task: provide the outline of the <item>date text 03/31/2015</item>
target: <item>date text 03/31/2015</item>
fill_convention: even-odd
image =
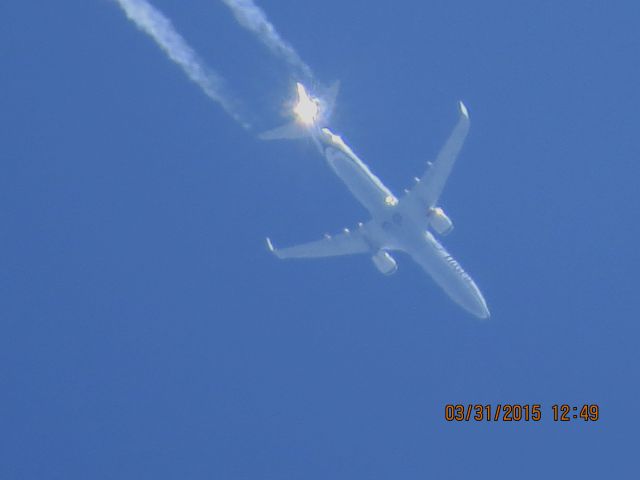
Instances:
[[[541,404],[446,404],[444,414],[445,420],[449,422],[467,422],[471,421],[480,422],[517,422],[521,421],[530,422],[540,422],[543,417],[543,409]],[[568,404],[553,404],[551,408],[551,418],[557,422],[569,422],[575,420],[590,422],[598,421],[600,417],[599,406],[595,404],[572,405]]]

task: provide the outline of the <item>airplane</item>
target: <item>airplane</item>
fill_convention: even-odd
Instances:
[[[316,258],[369,253],[376,268],[385,275],[396,273],[397,263],[389,251],[404,251],[428,273],[453,301],[478,318],[484,319],[491,316],[486,302],[476,283],[438,241],[434,235],[446,236],[453,228],[453,223],[437,203],[469,130],[469,115],[464,103],[458,102],[459,120],[435,160],[421,178],[415,178],[415,185],[398,198],[375,176],[339,135],[320,125],[328,119],[321,109],[332,106],[338,88],[337,83],[328,93],[326,101],[310,96],[302,84],[296,83],[298,100],[294,108],[295,121],[259,135],[264,140],[311,137],[329,165],[354,196],[370,213],[371,219],[365,223],[358,223],[355,229],[347,229],[335,235],[325,235],[322,239],[284,248],[276,248],[270,239],[266,239],[268,248],[278,259]]]

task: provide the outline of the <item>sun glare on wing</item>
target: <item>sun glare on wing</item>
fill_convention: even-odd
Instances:
[[[297,85],[298,97],[298,101],[293,110],[296,117],[299,122],[306,126],[314,124],[318,117],[319,111],[319,101],[316,99],[309,96],[302,84],[298,83]]]

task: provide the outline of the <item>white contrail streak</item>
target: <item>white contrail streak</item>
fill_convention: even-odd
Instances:
[[[220,0],[229,7],[239,24],[248,30],[254,33],[271,52],[285,60],[290,66],[296,69],[309,80],[313,79],[313,75],[311,69],[300,57],[293,47],[282,38],[267,18],[265,12],[256,5],[253,0]]]
[[[195,52],[175,29],[169,19],[145,0],[116,0],[129,19],[154,40],[173,62],[179,65],[188,77],[200,87],[207,96],[217,103],[232,117],[245,128],[250,128],[240,114],[235,102],[230,95],[224,92],[224,80],[218,75],[207,67]]]

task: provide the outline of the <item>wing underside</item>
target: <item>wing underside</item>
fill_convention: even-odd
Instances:
[[[267,245],[270,251],[276,256],[281,259],[302,258],[317,258],[347,255],[370,252],[371,248],[360,231],[346,231],[335,235],[325,235],[322,239],[289,247],[279,248],[274,247],[270,239],[267,237]]]
[[[436,205],[441,194],[468,133],[470,124],[468,112],[463,103],[459,101],[459,108],[460,116],[457,124],[439,153],[435,160],[409,193],[410,196],[418,196],[428,207],[432,207]]]

